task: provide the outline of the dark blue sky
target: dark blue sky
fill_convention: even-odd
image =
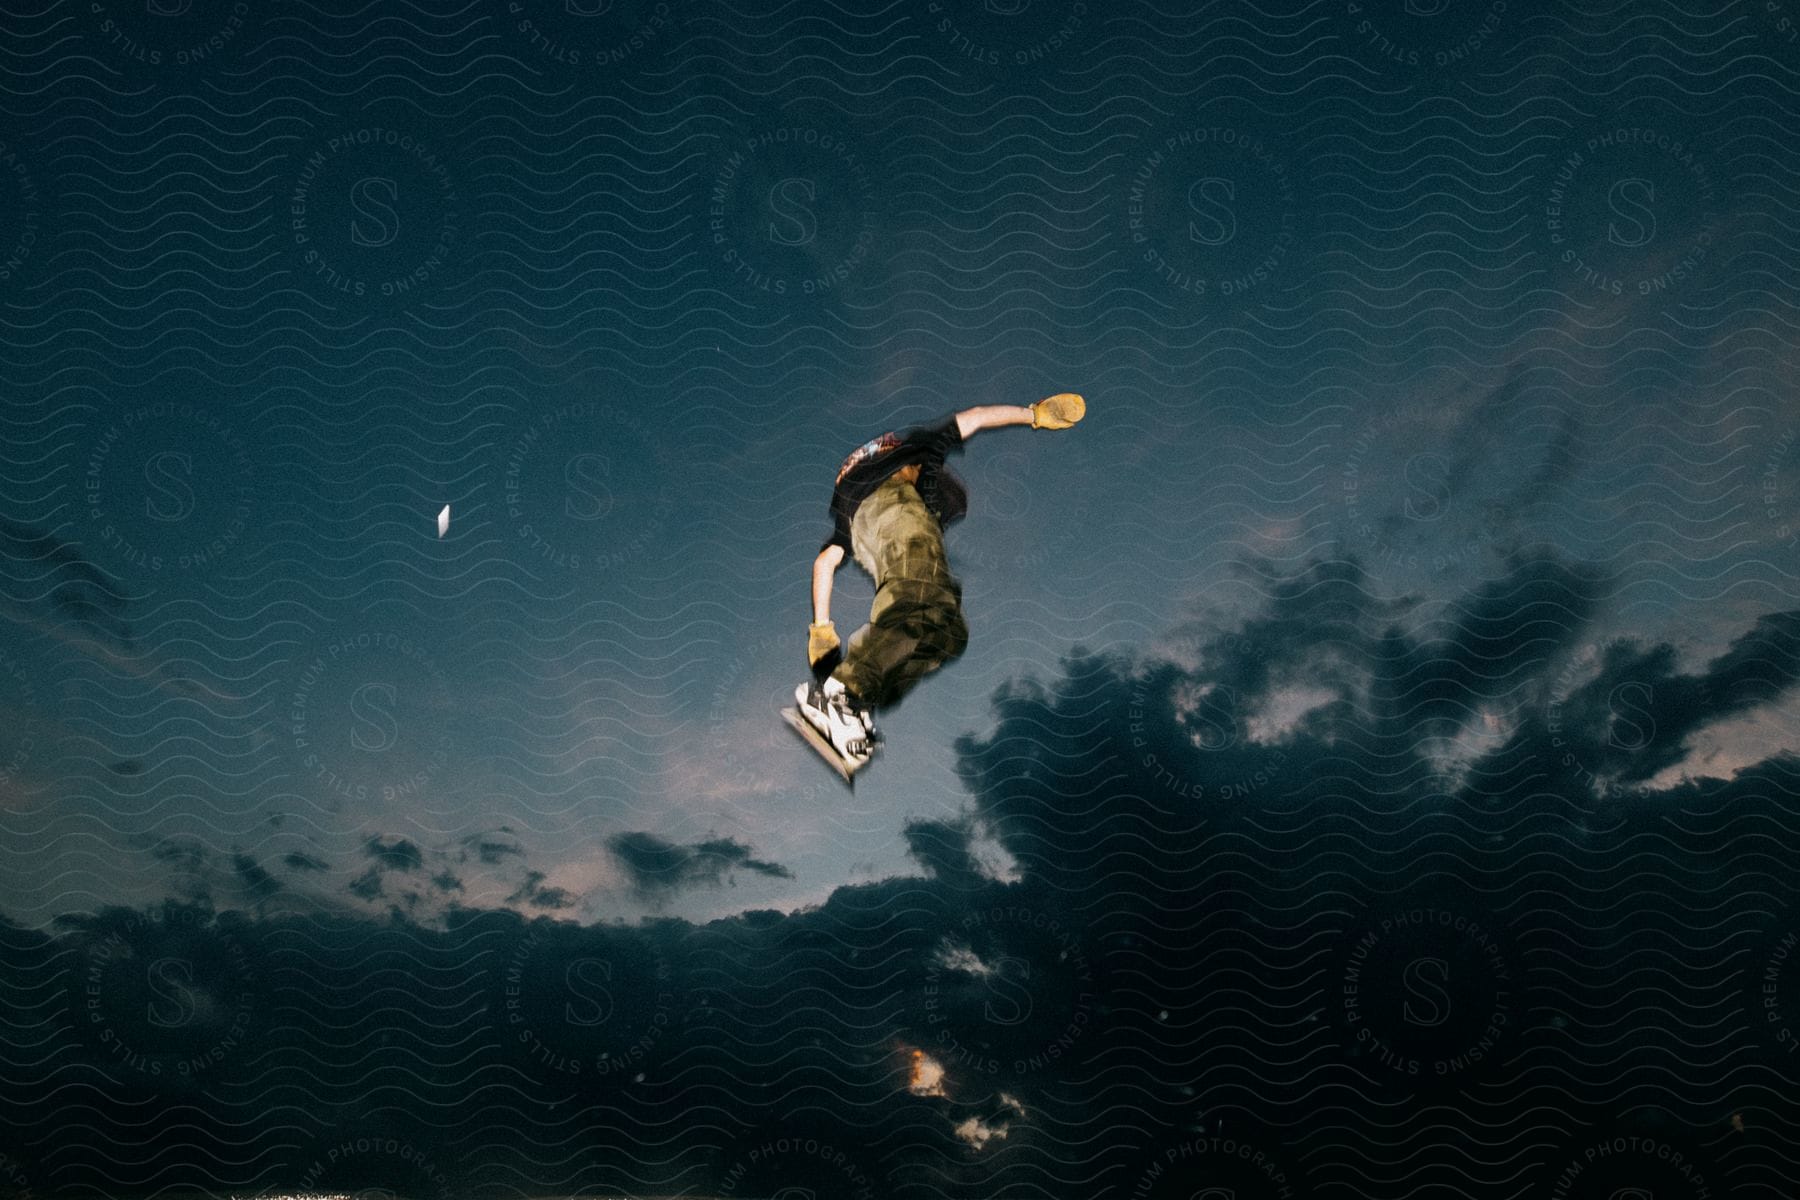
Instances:
[[[1133,857],[1203,846],[1214,803],[1269,804],[1226,855],[1266,919],[1315,853],[1301,796],[1352,822],[1403,794],[1443,815],[1521,813],[1467,835],[1487,855],[1529,832],[1539,790],[1585,854],[1608,823],[1569,797],[1717,783],[1796,747],[1790,617],[1800,572],[1800,406],[1794,401],[1800,51],[1791,6],[1479,3],[1103,6],[1072,0],[734,6],[603,0],[266,6],[214,0],[82,0],[9,13],[0,29],[0,498],[0,855],[0,910],[16,930],[102,937],[81,915],[175,901],[246,922],[231,935],[264,956],[313,919],[375,931],[392,917],[453,963],[487,921],[651,922],[688,1018],[714,993],[784,1005],[775,980],[707,974],[839,905],[954,916],[957,895],[1023,889],[1077,925],[1114,911],[1151,943],[1193,866]],[[883,719],[888,749],[846,794],[775,717],[801,676],[810,572],[837,462],[868,436],[973,404],[1019,403],[1079,390],[1090,415],[1071,432],[984,432],[953,465],[970,483],[970,516],[947,535],[973,638],[967,653]],[[912,993],[849,1022],[888,1047],[920,1044]],[[916,967],[993,980],[968,937],[921,944]],[[1069,1083],[1014,1104],[1065,1103],[1069,1128],[1131,1093]],[[1792,850],[1791,790],[1767,783],[1752,833]],[[1405,873],[1405,826],[1373,821],[1365,861]],[[866,614],[870,583],[847,566],[832,609],[846,636]],[[1648,845],[1705,857],[1671,798]],[[1526,955],[1527,870],[1494,905]],[[1160,953],[1197,972],[1196,927],[1175,918]],[[40,1146],[37,1187],[82,1183]],[[1137,1003],[1128,964],[1094,1013]],[[1296,1024],[1321,1002],[1302,981],[1281,1005]],[[988,1128],[1027,1121],[996,1098],[975,1116]],[[1769,868],[1718,849],[1719,880]],[[670,930],[742,943],[676,951]],[[1031,696],[1060,714],[1034,742]],[[1332,748],[1357,759],[1336,790]]]

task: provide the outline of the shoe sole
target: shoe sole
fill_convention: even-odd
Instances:
[[[827,763],[854,790],[854,775],[865,763],[850,766],[831,744],[797,708],[782,708],[781,716]]]

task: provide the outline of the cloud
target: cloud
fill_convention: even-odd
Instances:
[[[632,891],[656,903],[680,892],[708,886],[717,887],[729,882],[733,870],[741,869],[774,878],[793,878],[791,871],[782,865],[753,858],[751,848],[731,838],[718,838],[682,845],[645,832],[628,832],[608,838],[607,848],[626,870]]]
[[[236,850],[227,855],[218,854],[194,838],[165,838],[153,844],[149,850],[151,859],[170,868],[173,873],[168,878],[170,892],[185,902],[210,907],[232,908],[237,903],[257,908],[284,891],[283,885],[253,857]]]
[[[562,909],[573,907],[576,902],[575,897],[565,889],[543,886],[546,876],[542,871],[529,870],[523,883],[504,900],[509,904],[524,904],[539,908]]]
[[[325,861],[298,851],[292,851],[283,856],[283,864],[293,870],[300,871],[321,872],[329,869],[329,865]]]
[[[972,833],[967,817],[958,819],[916,820],[908,823],[902,831],[910,856],[935,877],[946,880],[967,880],[980,874],[980,868],[971,849]]]
[[[1191,665],[1072,650],[1054,674],[999,689],[990,731],[955,743],[968,809],[897,829],[922,874],[850,884],[792,915],[763,910],[701,923],[659,918],[631,927],[551,919],[615,871],[642,898],[724,886],[736,871],[788,877],[741,841],[620,833],[575,876],[528,871],[506,902],[548,915],[462,907],[457,878],[405,838],[369,838],[351,895],[376,902],[411,882],[439,892],[429,927],[413,912],[214,913],[267,887],[262,867],[238,855],[233,891],[212,887],[191,943],[141,941],[161,959],[229,964],[206,940],[226,931],[243,951],[259,1014],[226,1088],[183,1093],[242,1148],[287,1145],[289,1110],[241,1111],[214,1097],[305,1081],[309,1108],[334,1137],[374,1128],[456,1168],[537,1181],[552,1144],[559,1189],[599,1191],[618,1178],[676,1177],[697,1194],[793,1183],[854,1194],[857,1171],[879,1180],[881,1163],[857,1156],[895,1130],[945,1195],[984,1194],[986,1163],[1053,1173],[1081,1130],[1085,1173],[1127,1183],[1201,1126],[1265,1149],[1326,1118],[1347,1138],[1388,1136],[1408,1111],[1469,1117],[1465,1083],[1487,1088],[1486,1113],[1523,1088],[1556,1089],[1571,1071],[1616,1091],[1612,1043],[1556,1042],[1556,1074],[1533,1076],[1520,1040],[1531,1013],[1577,1011],[1590,997],[1526,950],[1592,957],[1627,940],[1635,963],[1663,943],[1700,954],[1683,921],[1738,902],[1721,877],[1721,838],[1687,843],[1662,826],[1643,843],[1609,814],[1609,789],[1681,762],[1694,732],[1792,696],[1800,667],[1800,612],[1766,613],[1709,662],[1683,665],[1670,645],[1596,635],[1593,622],[1614,583],[1607,574],[1542,553],[1514,556],[1427,631],[1403,628],[1408,601],[1381,597],[1351,559],[1265,574],[1262,606],[1236,626],[1198,640]],[[1362,1052],[1341,1004],[1346,966],[1386,914],[1430,909],[1475,920],[1513,975],[1501,1050],[1467,1072],[1391,1080]],[[0,1051],[113,1069],[107,1108],[57,1108],[61,1075],[18,1072],[11,1110],[49,1161],[95,1139],[132,1147],[163,1171],[217,1162],[197,1123],[145,1128],[160,1085],[116,1064],[80,1021]],[[1756,856],[1785,862],[1799,761],[1775,754],[1703,796],[1687,784],[1633,799],[1657,814],[1757,831],[1746,865],[1755,906],[1769,885]],[[48,963],[85,961],[129,915],[72,919],[48,935],[0,926],[0,995],[36,995]],[[1497,1003],[1470,981],[1490,959],[1416,929],[1417,953],[1443,959],[1455,1023]],[[810,1139],[835,1149],[770,1180],[733,1177],[732,1164],[767,1143]],[[1427,751],[1439,734],[1480,730],[1466,774],[1447,782]],[[212,878],[216,865],[198,843],[168,841],[153,852],[167,867]],[[569,1114],[606,1110],[610,1134],[558,1141]],[[401,1062],[408,1103],[372,1113],[369,1100]],[[1251,722],[1298,688],[1320,701],[1280,723]],[[731,1112],[742,1133],[722,1149],[712,1112]],[[983,868],[985,838],[1002,847],[1008,878]],[[1427,1037],[1390,1020],[1383,1038]],[[1245,1081],[1257,1085],[1253,1114],[1236,1096]],[[127,993],[131,1013],[163,999]],[[471,1156],[467,1130],[493,1131]]]
[[[1003,1139],[1007,1136],[1008,1128],[1005,1124],[990,1124],[975,1116],[969,1116],[954,1127],[954,1134],[975,1150],[984,1149],[993,1139]]]
[[[1792,692],[1800,675],[1800,609],[1761,615],[1752,628],[1733,642],[1728,651],[1709,663],[1703,683],[1706,692],[1713,700],[1712,711],[1717,714],[1733,714],[1771,703]]]
[[[476,840],[475,847],[479,861],[484,865],[498,865],[508,857],[523,856],[524,852],[518,844],[499,841],[485,837]]]
[[[943,1065],[922,1050],[914,1049],[912,1053],[912,1068],[908,1089],[913,1095],[940,1097],[946,1096],[943,1087],[945,1075]]]
[[[366,854],[377,861],[383,868],[410,872],[422,867],[423,856],[419,848],[412,842],[404,838],[384,839],[378,836],[372,836],[365,841],[364,849]]]
[[[1692,734],[1743,713],[1775,703],[1794,693],[1800,674],[1800,610],[1764,614],[1700,672],[1678,672],[1674,648],[1666,643],[1647,645],[1633,638],[1617,638],[1600,648],[1598,669],[1558,702],[1557,737],[1580,742],[1582,761],[1601,778],[1628,785],[1642,784],[1687,758]]]
[[[1468,723],[1480,705],[1537,699],[1527,685],[1545,678],[1547,667],[1569,650],[1617,585],[1613,576],[1599,569],[1566,561],[1551,553],[1510,553],[1499,576],[1479,583],[1465,596],[1452,603],[1445,632],[1416,639],[1392,637],[1379,652],[1380,664],[1371,663],[1383,695],[1392,699],[1407,735],[1436,736]]]
[[[372,866],[346,886],[350,894],[364,901],[372,901],[384,895],[381,870]]]
[[[282,884],[250,856],[239,852],[234,852],[231,859],[233,869],[244,894],[253,905],[262,903],[282,891]]]

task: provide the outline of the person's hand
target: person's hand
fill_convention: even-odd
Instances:
[[[1073,393],[1060,393],[1041,400],[1030,406],[1032,414],[1032,428],[1057,430],[1069,428],[1085,416],[1085,401],[1081,395]]]
[[[822,679],[830,674],[842,660],[840,641],[832,622],[810,623],[807,656],[815,677]]]

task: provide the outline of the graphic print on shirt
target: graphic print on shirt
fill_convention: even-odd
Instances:
[[[836,481],[841,482],[848,473],[867,460],[896,448],[900,445],[900,438],[895,432],[887,432],[861,445],[846,458],[837,474]]]

